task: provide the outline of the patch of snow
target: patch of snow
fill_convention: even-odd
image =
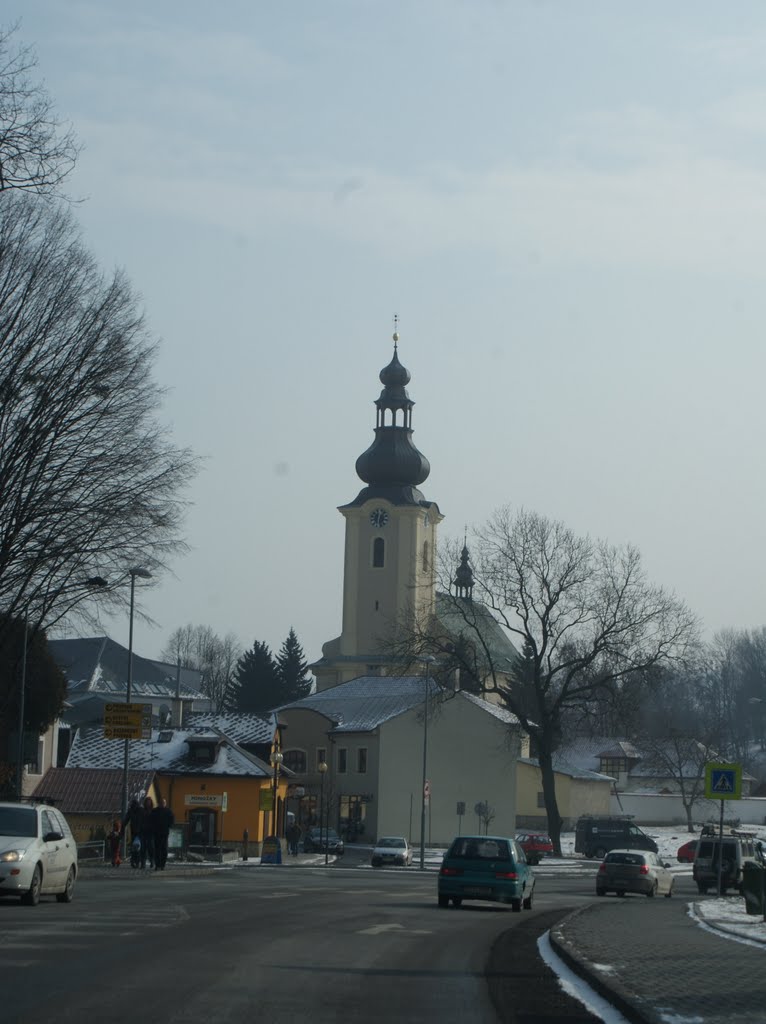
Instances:
[[[554,951],[550,943],[548,931],[538,939],[538,950],[541,957],[550,969],[556,974],[562,990],[582,1004],[589,1012],[598,1017],[606,1024],[629,1024],[627,1018],[623,1015],[568,967]],[[610,970],[603,966],[602,970]]]

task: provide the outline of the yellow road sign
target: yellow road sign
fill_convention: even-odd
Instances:
[[[152,704],[124,703],[111,703],[104,706],[104,738],[123,739],[151,739],[152,712]]]

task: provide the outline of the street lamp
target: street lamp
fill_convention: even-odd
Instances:
[[[321,850],[323,825],[324,805],[324,781],[328,768],[328,764],[323,761],[317,765],[320,776],[320,806],[319,813],[320,835],[320,848]],[[327,853],[327,849],[325,846],[325,862],[328,863]],[[324,839],[327,839],[326,834]]]
[[[283,760],[283,756],[282,752],[278,750],[273,750],[270,756],[270,761],[273,767],[273,825],[272,834],[277,838],[278,828],[277,802],[278,782],[279,768]]]
[[[128,570],[130,577],[129,641],[126,704],[130,704],[132,697],[133,651],[133,633],[135,582],[136,578],[150,579],[152,575],[150,571],[142,567],[133,567]],[[127,737],[124,741],[123,768],[122,819],[124,823],[128,813],[129,769],[130,758],[129,753],[130,741]],[[124,827],[122,831],[123,839],[123,859],[126,855],[126,831]]]
[[[420,870],[424,870],[425,856],[424,858],[427,796],[426,790],[427,784],[427,755],[430,677],[430,667],[437,659],[433,656],[428,655],[419,659],[426,665],[424,703],[423,753],[421,807]]]

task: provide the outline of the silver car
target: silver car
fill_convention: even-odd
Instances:
[[[410,866],[412,862],[412,849],[404,837],[393,837],[389,836],[379,838],[372,852],[371,863],[374,868],[388,864],[404,866]]]
[[[637,893],[652,897],[661,894],[667,897],[672,896],[674,878],[669,869],[670,865],[663,862],[658,854],[650,851],[623,849],[608,852],[598,870],[596,878],[596,895],[603,896],[610,892],[614,892],[619,896],[623,896],[627,893]]]
[[[38,905],[41,895],[54,894],[59,902],[72,902],[78,868],[76,843],[64,816],[55,808],[42,804],[0,803],[0,896],[15,895],[28,905]]]

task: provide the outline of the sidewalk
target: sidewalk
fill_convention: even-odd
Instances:
[[[703,928],[691,914],[704,918],[706,900],[690,904],[679,900],[613,900],[607,899],[573,913],[550,931],[551,943],[561,958],[630,1020],[642,1024],[762,1024],[766,1019],[766,945],[761,941],[736,941],[723,932],[727,923],[709,920]]]

